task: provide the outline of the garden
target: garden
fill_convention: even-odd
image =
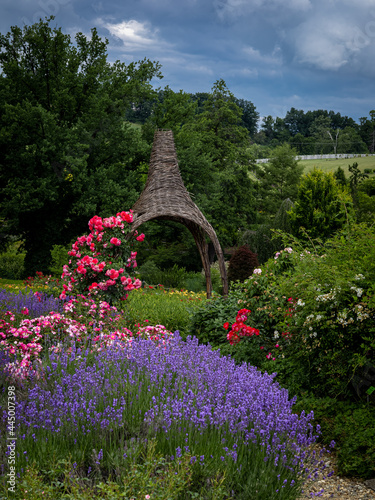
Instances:
[[[146,235],[131,232],[132,212],[121,212],[109,218],[93,217],[89,222],[89,234],[78,238],[69,252],[69,264],[64,265],[60,280],[38,273],[22,285],[3,282],[0,294],[1,396],[2,498],[99,499],[189,499],[298,499],[307,481],[332,475],[324,457],[333,449],[338,456],[339,474],[369,479],[375,475],[374,384],[374,337],[375,229],[362,224],[350,224],[326,242],[293,240],[264,264],[254,269],[248,279],[233,282],[228,298],[216,293],[209,301],[203,293],[165,288],[162,284],[142,282],[137,276],[136,255]]]
[[[375,320],[375,182],[371,157],[353,162],[299,165],[297,154],[329,154],[334,145],[326,137],[336,137],[337,152],[360,154],[374,151],[374,110],[358,124],[351,118],[324,109],[306,112],[292,108],[283,118],[261,117],[252,102],[236,98],[222,79],[217,80],[210,91],[192,94],[153,87],[163,76],[158,61],[109,62],[106,42],[93,27],[90,36],[78,32],[74,38],[55,25],[52,17],[31,26],[15,27],[0,37],[0,123],[0,449],[0,499],[43,499],[169,499],[300,500],[302,496],[319,496],[320,481],[332,476],[331,457],[340,476],[362,480],[375,478]],[[229,294],[225,297],[213,243],[207,241],[213,292],[208,300],[200,255],[188,226],[164,217],[142,223],[143,233],[132,232],[133,213],[122,208],[134,206],[147,182],[154,131],[163,128],[173,132],[181,179],[195,204],[214,229],[228,265]],[[261,165],[255,160],[265,157],[271,160]]]

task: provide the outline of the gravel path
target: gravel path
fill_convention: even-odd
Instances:
[[[369,487],[367,483],[371,482],[371,484],[375,489],[375,480],[368,481],[357,479],[341,477],[337,475],[337,459],[334,453],[326,454],[323,459],[327,466],[328,471],[334,471],[333,475],[325,479],[319,479],[306,483],[303,494],[299,498],[298,500],[310,499],[316,497],[324,499],[357,500],[375,500],[375,490]],[[321,494],[318,493],[324,490]]]

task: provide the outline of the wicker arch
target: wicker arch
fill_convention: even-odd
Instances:
[[[154,138],[147,181],[144,189],[139,198],[132,208],[133,216],[132,233],[145,222],[156,219],[172,220],[184,224],[192,233],[200,254],[206,279],[207,298],[211,298],[212,286],[208,247],[205,237],[207,235],[212,242],[218,259],[224,295],[228,295],[228,282],[223,253],[215,231],[191,198],[183,182],[179,168],[172,130],[156,130]]]

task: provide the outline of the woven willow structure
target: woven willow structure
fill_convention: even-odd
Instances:
[[[172,220],[185,225],[193,235],[201,257],[206,279],[207,298],[211,298],[212,286],[208,248],[205,235],[211,239],[218,259],[224,295],[228,294],[228,285],[227,276],[222,249],[215,232],[202,213],[192,200],[183,182],[179,169],[172,130],[157,130],[155,133],[147,181],[144,189],[139,198],[132,208],[133,212],[132,233],[145,222],[156,219]]]

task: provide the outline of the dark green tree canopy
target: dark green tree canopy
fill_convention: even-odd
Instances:
[[[100,39],[94,28],[89,39],[79,32],[74,41],[58,28],[51,28],[51,18],[23,28],[13,27],[9,33],[0,36],[0,127],[0,217],[4,221],[2,232],[19,235],[25,242],[27,252],[26,265],[28,273],[47,270],[52,244],[67,244],[72,238],[87,230],[87,221],[94,214],[107,215],[131,207],[141,188],[140,164],[148,160],[149,148],[142,140],[139,132],[124,121],[125,111],[134,103],[154,94],[149,80],[160,75],[159,65],[147,60],[127,65],[118,61],[113,64],[107,62],[107,42]]]

